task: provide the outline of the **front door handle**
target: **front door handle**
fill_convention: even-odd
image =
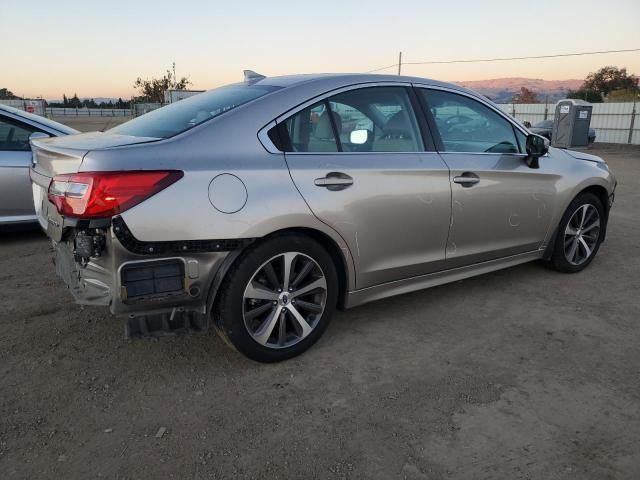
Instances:
[[[470,172],[466,172],[461,175],[454,177],[453,180],[454,183],[460,184],[464,187],[469,187],[479,183],[481,179],[476,175]]]
[[[314,180],[314,184],[317,186],[326,188],[333,191],[347,188],[354,183],[353,178],[343,173],[339,172],[331,172],[322,178],[318,178]]]

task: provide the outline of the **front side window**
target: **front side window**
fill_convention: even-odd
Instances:
[[[329,98],[330,105],[336,119],[336,126],[343,151],[376,152],[415,152],[423,150],[422,140],[414,112],[407,92],[404,87],[370,87],[348,91]]]
[[[141,137],[168,138],[183,132],[195,126],[227,112],[235,108],[281,88],[273,86],[256,84],[234,84],[208,91],[171,104],[143,115],[109,130],[108,133]]]
[[[30,151],[29,137],[33,132],[38,131],[35,127],[31,127],[25,124],[0,117],[0,151]]]
[[[518,129],[514,129],[515,131],[519,146],[519,150],[522,154],[526,152],[526,144],[527,136]]]
[[[420,93],[424,98],[437,126],[445,151],[456,152],[516,153],[520,152],[513,128],[510,122],[494,111],[481,103],[466,96],[438,90],[420,89]]]

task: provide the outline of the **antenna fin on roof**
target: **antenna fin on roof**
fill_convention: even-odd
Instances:
[[[244,75],[244,81],[247,82],[256,82],[261,80],[267,78],[267,77],[256,72],[252,70],[245,70],[243,71]]]

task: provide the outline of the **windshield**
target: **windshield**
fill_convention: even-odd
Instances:
[[[65,134],[74,134],[79,133],[79,131],[58,122],[54,121],[42,116],[33,114],[11,107],[7,106],[3,106],[0,110],[4,110],[15,115],[52,129]]]
[[[122,124],[107,131],[110,133],[141,137],[167,138],[176,135],[204,122],[273,91],[280,89],[281,87],[253,84],[254,85],[236,84],[222,87],[199,94],[158,109]]]

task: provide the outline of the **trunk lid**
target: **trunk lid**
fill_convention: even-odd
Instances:
[[[39,223],[53,240],[59,241],[65,224],[64,219],[60,217],[55,208],[48,200],[47,193],[52,178],[57,175],[69,174],[78,172],[85,156],[89,151],[149,142],[158,140],[157,138],[117,135],[100,132],[92,132],[82,134],[51,138],[33,139],[31,143],[33,157],[30,173],[32,184],[34,205]]]
[[[158,138],[148,137],[139,137],[111,134],[100,132],[91,132],[82,134],[42,139],[34,139],[31,143],[33,155],[32,173],[36,172],[37,176],[33,181],[42,186],[48,186],[47,177],[49,180],[56,175],[78,172],[84,157],[90,150],[97,150],[148,142],[160,140]]]

